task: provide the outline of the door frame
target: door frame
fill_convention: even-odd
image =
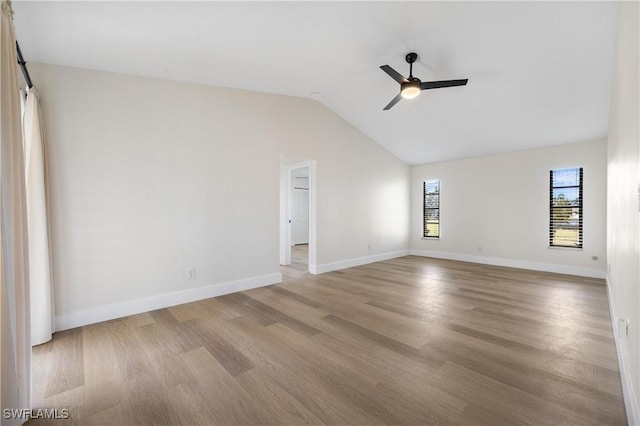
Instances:
[[[308,269],[311,274],[316,274],[317,268],[316,256],[317,251],[316,214],[316,160],[308,160],[291,164],[281,165],[280,182],[280,265],[291,265],[291,225],[290,221],[291,213],[292,186],[293,182],[292,171],[301,168],[308,167],[309,171],[309,241],[308,245],[309,249]]]

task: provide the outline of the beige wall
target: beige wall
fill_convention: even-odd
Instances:
[[[604,277],[606,265],[605,254],[606,147],[603,141],[567,145],[482,157],[421,165],[411,167],[411,213],[411,253],[501,265],[561,272],[589,276]],[[549,204],[549,171],[554,168],[584,166],[584,250],[548,248]],[[439,240],[422,240],[422,182],[431,179],[441,179],[441,235]],[[598,260],[593,261],[592,256],[597,256]]]
[[[620,3],[615,71],[610,113],[607,161],[608,165],[608,227],[607,250],[610,269],[608,276],[614,330],[619,319],[630,320],[630,333],[628,337],[618,336],[617,343],[628,415],[630,424],[640,424],[640,223],[639,210],[640,159],[639,104],[640,91],[639,42],[639,2]]]
[[[40,89],[48,142],[49,153],[56,312],[59,325],[66,327],[145,310],[191,298],[204,297],[222,286],[226,291],[276,281],[279,276],[279,184],[281,163],[295,159],[317,160],[318,264],[408,250],[408,167],[323,106],[311,100],[33,63],[29,68]],[[197,279],[187,280],[186,269],[196,267]]]
[[[285,128],[279,129],[278,146],[281,164],[290,164],[305,160],[317,160],[317,199],[318,271],[324,271],[353,265],[349,260],[408,250],[409,204],[409,167],[333,112],[315,102],[297,98],[273,97],[286,99],[289,105],[286,109],[270,111],[269,115],[277,114],[276,121]],[[367,250],[370,244],[373,250]]]

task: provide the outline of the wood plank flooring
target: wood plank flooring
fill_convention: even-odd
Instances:
[[[287,269],[294,269],[302,271],[308,271],[308,265],[309,249],[308,244],[300,244],[291,247],[291,264]]]
[[[604,281],[570,276],[410,256],[316,276],[291,268],[284,270],[284,283],[56,333],[52,342],[34,348],[33,393],[37,408],[68,408],[72,417],[57,424],[90,425],[148,425],[287,425],[310,424],[360,425],[390,424],[395,425],[624,425],[626,421]],[[51,421],[32,420],[27,424],[55,424]]]

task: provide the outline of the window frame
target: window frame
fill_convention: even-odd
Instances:
[[[441,179],[430,179],[428,180],[424,180],[422,185],[423,193],[423,229],[422,238],[432,240],[439,240],[441,235],[441,220],[440,216],[441,210]],[[428,235],[427,220],[427,211],[433,211],[437,210],[437,219],[438,231],[437,235]],[[437,182],[437,192],[429,194],[437,194],[437,207],[427,207],[427,183]]]
[[[584,201],[583,197],[584,193],[584,167],[567,167],[563,168],[551,169],[549,173],[549,219],[548,240],[549,248],[574,249],[583,250],[583,228],[584,208],[583,210]],[[571,209],[578,209],[578,239],[577,244],[572,245],[560,244],[554,244],[554,236],[555,232],[554,225],[554,210],[568,207],[554,206],[554,189],[561,189],[564,188],[577,188],[578,192],[578,202],[577,206],[571,206]],[[579,177],[578,181],[578,185],[562,185],[554,186],[554,172],[561,170],[578,170]]]

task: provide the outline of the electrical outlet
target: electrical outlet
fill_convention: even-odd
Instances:
[[[592,260],[595,261],[596,261],[600,258],[597,256],[592,256]]]
[[[477,250],[480,254],[481,252],[482,254],[483,248],[482,246],[478,246],[477,249]]]
[[[196,269],[194,268],[189,268],[191,269],[187,269],[187,279],[191,280],[196,278]]]
[[[368,251],[371,251],[372,250],[372,246],[370,243],[368,246]]]

